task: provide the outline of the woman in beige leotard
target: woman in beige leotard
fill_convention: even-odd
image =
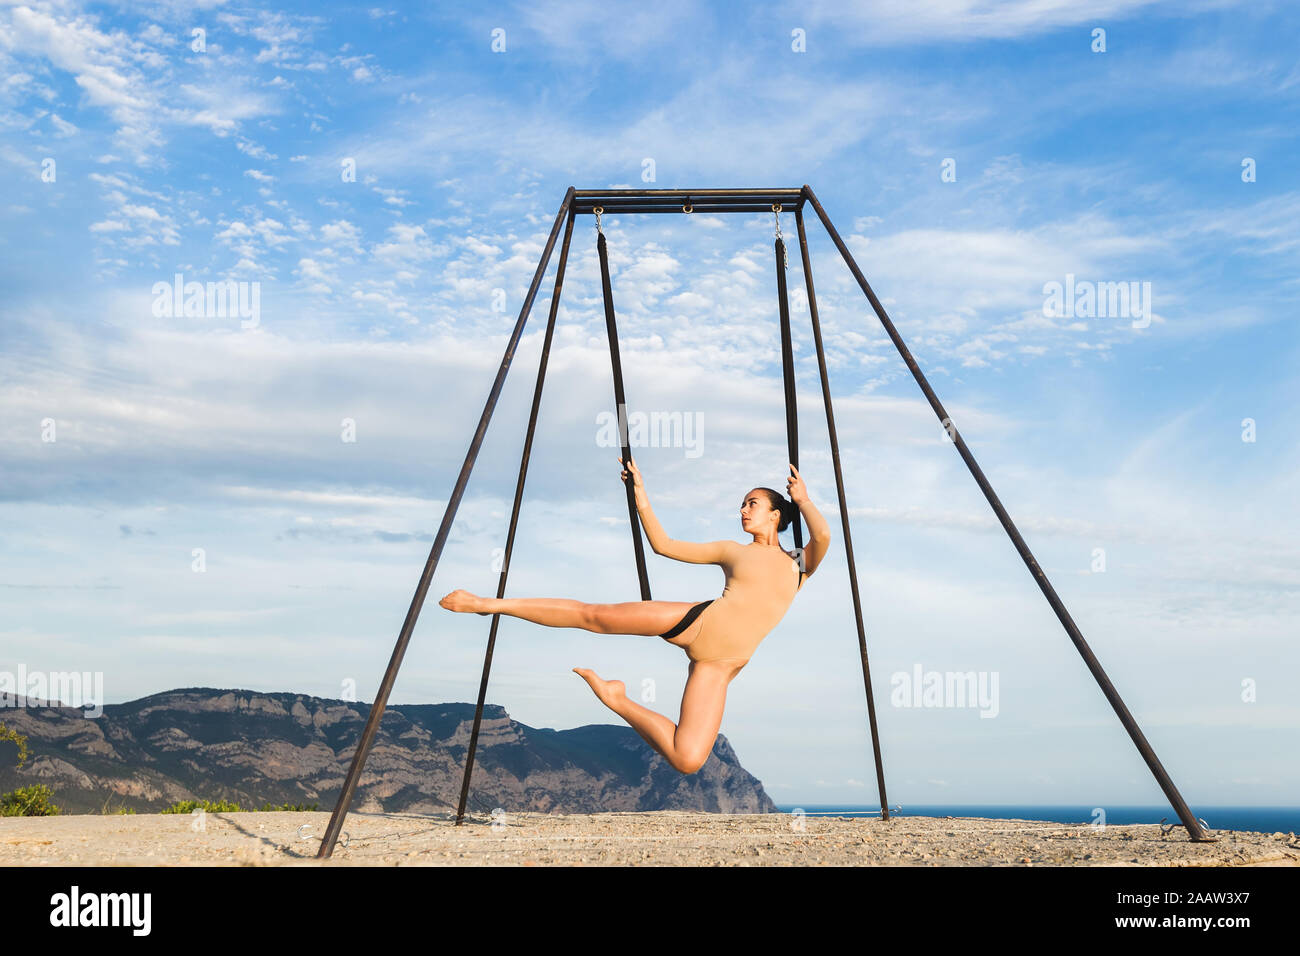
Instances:
[[[552,627],[576,627],[597,633],[659,636],[683,648],[690,661],[678,723],[627,698],[623,681],[601,679],[590,668],[575,668],[602,701],[682,773],[695,773],[708,759],[721,726],[727,686],[748,661],[759,644],[786,613],[794,597],[825,556],[831,539],[829,525],[808,497],[804,483],[793,465],[787,482],[790,501],[771,488],[756,488],[747,492],[740,511],[743,531],[754,539],[745,545],[729,539],[700,543],[669,539],[652,511],[638,467],[630,458],[622,472],[622,480],[633,479],[637,508],[650,545],[657,554],[689,563],[718,564],[727,576],[722,596],[709,602],[639,601],[610,604],[592,604],[560,598],[483,598],[461,589],[448,593],[439,604],[452,611],[508,615]],[[811,537],[801,556],[784,551],[778,537],[797,512],[802,513]]]

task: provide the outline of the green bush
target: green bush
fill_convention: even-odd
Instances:
[[[160,811],[163,815],[168,813],[189,815],[196,809],[201,809],[210,813],[229,812],[240,812],[244,809],[237,804],[227,801],[214,802],[206,800],[200,801],[180,801]]]
[[[50,787],[38,784],[17,789],[11,792],[0,795],[0,816],[48,816],[57,815],[60,809],[49,801],[54,791]],[[26,737],[0,722],[0,741],[10,741],[18,747],[18,758],[17,767],[21,768],[29,755]]]
[[[14,730],[10,729],[4,724],[0,722],[0,741],[8,740],[14,743],[18,749],[18,761],[16,766],[20,769],[27,759],[29,752],[27,746],[27,738]]]
[[[161,811],[163,813],[190,814],[196,809],[202,809],[206,812],[216,813],[221,812],[269,812],[292,811],[318,811],[318,804],[282,804],[277,806],[268,802],[259,808],[244,808],[235,803],[227,801],[216,802],[204,800],[202,801],[180,801]]]
[[[53,793],[50,787],[38,784],[18,789],[0,796],[0,816],[6,817],[17,816],[51,816],[59,814],[60,809],[49,801]]]

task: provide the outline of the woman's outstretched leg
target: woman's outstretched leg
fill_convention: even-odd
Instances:
[[[697,772],[709,758],[719,731],[725,704],[726,689],[735,671],[727,666],[700,665],[693,661],[683,695],[679,723],[675,724],[668,718],[628,698],[622,681],[601,679],[590,668],[574,668],[588,683],[601,701],[623,719],[676,769],[685,774]]]
[[[459,588],[444,596],[439,603],[443,607],[453,611],[508,615],[551,627],[573,627],[606,634],[659,635],[670,630],[692,606],[692,602],[642,601],[608,604],[595,604],[560,598],[485,598]]]
[[[441,606],[453,611],[483,614],[502,614],[518,617],[551,627],[583,627],[588,615],[587,609],[590,605],[576,600],[552,598],[498,599],[481,597],[459,589],[445,596],[440,602]]]

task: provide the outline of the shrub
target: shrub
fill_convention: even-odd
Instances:
[[[190,814],[197,808],[211,813],[228,812],[240,812],[244,809],[234,802],[224,801],[215,802],[206,800],[198,801],[192,800],[188,801],[180,801],[160,811],[164,814]]]
[[[16,731],[9,728],[4,724],[0,722],[0,741],[8,740],[14,743],[18,749],[18,757],[17,768],[21,768],[25,762],[29,754],[27,746],[27,738]]]
[[[59,814],[60,809],[49,801],[54,791],[48,786],[38,784],[18,789],[0,796],[0,816],[51,816]]]
[[[0,795],[0,816],[48,816],[57,815],[60,809],[49,801],[54,791],[48,786],[38,784],[17,789],[11,792]],[[17,767],[21,769],[29,754],[26,737],[0,722],[0,741],[10,741],[18,747],[18,758]]]
[[[259,808],[244,808],[235,803],[227,801],[212,802],[207,800],[197,801],[180,801],[161,811],[161,813],[191,814],[195,809],[202,809],[206,812],[270,812],[293,811],[315,811],[319,809],[319,804],[282,804],[277,806],[268,802]]]

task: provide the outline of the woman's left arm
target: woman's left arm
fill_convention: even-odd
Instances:
[[[831,540],[831,533],[829,524],[808,496],[804,483],[796,468],[791,464],[793,476],[787,479],[788,491],[792,501],[798,506],[805,523],[809,530],[810,540],[803,550],[803,570],[810,576],[828,552]]]
[[[831,535],[830,525],[812,502],[810,498],[806,498],[799,505],[800,511],[809,530],[811,540],[829,542]]]

